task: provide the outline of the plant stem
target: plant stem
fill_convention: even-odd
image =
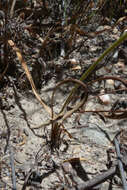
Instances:
[[[96,67],[103,59],[106,55],[107,55],[122,43],[127,37],[127,32],[125,32],[118,40],[113,43],[110,47],[106,49],[103,53],[97,60],[97,61],[92,64],[83,74],[80,78],[79,80],[84,81],[93,71]],[[79,86],[77,83],[75,86],[71,91],[62,108],[60,112],[61,113],[70,102],[72,98],[72,96],[75,92]]]

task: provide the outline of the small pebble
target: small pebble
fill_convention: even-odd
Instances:
[[[107,84],[110,85],[114,85],[114,80],[109,79],[108,81],[107,79]]]
[[[70,59],[69,62],[72,64],[77,64],[77,63],[76,59],[72,58],[74,59]]]
[[[108,94],[105,94],[100,96],[99,95],[99,99],[102,104],[106,105],[110,104],[111,100],[110,101],[110,96]]]
[[[114,86],[115,89],[120,89],[121,87],[121,82],[119,81],[115,81]]]

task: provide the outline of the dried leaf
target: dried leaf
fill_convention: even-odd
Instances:
[[[12,40],[8,40],[8,43],[16,53],[19,60],[22,66],[25,71],[27,77],[31,85],[33,93],[34,93],[37,99],[41,104],[44,108],[50,115],[51,117],[51,108],[46,105],[37,92],[34,82],[31,75],[29,71],[26,63],[23,59],[20,49],[16,47],[13,41]]]

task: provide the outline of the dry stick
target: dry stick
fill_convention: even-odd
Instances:
[[[121,160],[121,156],[120,151],[119,144],[116,138],[115,137],[114,141],[116,152],[118,161],[118,165],[119,169],[122,182],[124,190],[127,190],[127,184],[125,175],[122,161]]]
[[[55,30],[54,26],[50,28],[47,34],[44,39],[43,41],[42,39],[40,40],[42,43],[42,49],[45,48],[47,42],[49,37],[54,31]]]
[[[95,178],[93,178],[87,182],[81,184],[76,186],[77,187],[73,187],[70,189],[68,190],[90,190],[94,187],[106,181],[106,180],[111,178],[116,174],[117,170],[117,166],[116,166],[112,168],[102,174],[97,175]]]
[[[23,186],[21,190],[25,190],[27,186],[28,180],[32,173],[33,172],[31,168],[27,175],[24,182]]]
[[[13,17],[14,9],[16,2],[16,0],[13,0],[10,12],[10,17],[12,18]]]
[[[1,81],[4,76],[7,70],[9,65],[9,61],[8,61],[4,70],[3,73],[0,74],[0,79]]]
[[[14,190],[18,189],[16,187],[16,180],[15,171],[14,162],[14,158],[11,145],[9,145],[10,161],[12,172],[12,180],[13,186],[13,190]]]
[[[106,112],[107,112],[110,113],[108,112],[113,113],[122,113],[120,112],[124,113],[122,112],[127,112],[127,110],[114,110],[116,111],[110,110],[81,110],[80,113],[84,113],[87,112],[85,113],[89,112],[87,113],[91,112],[96,113],[103,112],[101,113]]]
[[[113,76],[103,76],[105,77],[100,77],[87,83],[89,85],[90,85],[96,82],[106,80],[111,80],[109,79],[120,81],[122,84],[123,82],[123,85],[127,87],[127,80],[125,80],[119,77]]]

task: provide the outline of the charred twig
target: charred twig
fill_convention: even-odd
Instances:
[[[69,161],[72,167],[76,172],[78,177],[80,177],[84,182],[85,180],[85,182],[89,180],[89,179],[86,172],[83,167],[82,168],[81,162],[79,158],[74,158],[76,159],[73,159]]]
[[[35,186],[39,186],[37,185],[41,184],[43,179],[48,177],[50,175],[55,172],[58,167],[53,160],[53,168],[46,173],[41,174],[43,175],[38,175],[37,171],[35,171],[33,167],[31,168],[26,177],[23,185],[22,190],[26,190],[26,187],[30,185]]]
[[[73,190],[90,190],[94,187],[104,182],[108,179],[112,178],[116,173],[117,171],[117,166],[116,166],[112,168],[102,174],[97,175],[95,178],[93,178],[87,182],[81,184],[75,187],[71,188]]]
[[[119,77],[113,76],[103,76],[101,77],[100,77],[87,83],[89,85],[93,84],[93,83],[105,80],[109,80],[110,79],[115,80],[121,82],[126,88],[127,86],[127,80],[125,80]]]
[[[114,142],[116,150],[117,157],[118,161],[118,166],[121,178],[124,190],[127,190],[127,184],[124,171],[123,164],[121,160],[121,156],[120,151],[119,144],[116,138],[115,137]]]
[[[89,112],[88,113],[90,112],[97,113],[103,112],[101,113],[106,112],[107,112],[110,113],[108,112],[113,113],[122,113],[120,112],[124,113],[122,112],[127,112],[127,110],[115,110],[117,111],[109,110],[80,110],[80,114],[81,113],[87,112],[85,113]]]
[[[27,186],[28,180],[33,171],[32,172],[32,168],[27,175],[26,179],[25,180],[23,185],[22,190],[25,190]]]
[[[3,116],[5,123],[5,124],[7,128],[7,134],[6,141],[6,145],[4,149],[4,153],[6,153],[8,145],[9,145],[10,135],[11,135],[10,126],[9,126],[7,118],[5,113],[1,108],[1,112]]]
[[[94,178],[93,178],[90,180],[84,183],[78,185],[71,188],[68,189],[75,190],[93,190],[91,189],[106,181],[107,180],[112,178],[113,176],[118,174],[118,167],[119,163],[117,162],[113,164],[115,164],[115,165],[107,171],[103,173],[98,175]],[[127,165],[126,159],[126,155],[121,158],[122,162],[126,165],[125,166]],[[124,181],[125,185],[126,185],[126,184]]]

